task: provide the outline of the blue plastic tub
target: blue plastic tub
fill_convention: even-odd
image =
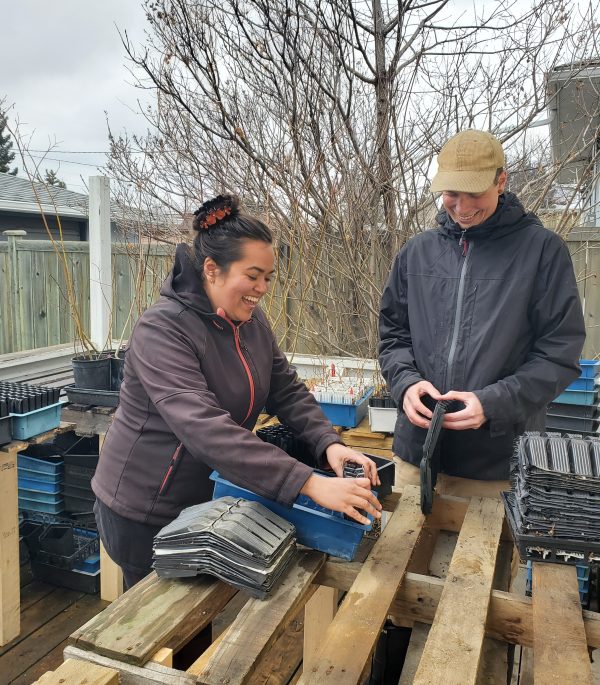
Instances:
[[[48,482],[27,478],[23,478],[19,472],[18,479],[18,485],[19,489],[29,490],[33,492],[40,492],[54,494],[60,492],[63,488],[62,482]]]
[[[593,405],[598,403],[598,391],[593,391],[569,390],[567,389],[553,400],[554,402],[566,404]]]
[[[18,495],[20,499],[41,503],[58,505],[63,503],[63,496],[61,491],[53,493],[49,493],[41,491],[26,489],[19,487],[18,490]]]
[[[571,383],[567,388],[567,390],[574,390],[593,391],[595,387],[598,383],[600,379],[596,376],[591,378],[583,377],[579,378]]]
[[[59,503],[54,504],[37,502],[18,496],[18,505],[19,509],[52,514],[57,514],[64,511],[64,504],[61,498]]]
[[[346,428],[352,428],[358,426],[361,421],[365,418],[368,410],[368,403],[369,397],[374,393],[374,388],[370,387],[356,404],[345,404],[323,403],[319,402],[319,406],[330,421],[334,425]]]
[[[19,471],[28,471],[27,477],[33,477],[34,472],[37,477],[44,475],[55,476],[62,476],[63,470],[63,459],[60,457],[54,457],[38,458],[29,456],[23,453],[18,453],[17,458],[17,463]]]
[[[220,477],[218,473],[213,472],[210,477],[215,483],[213,499],[227,496],[238,497],[259,502],[271,511],[294,524],[298,543],[334,556],[349,560],[353,560],[364,533],[371,529],[371,525],[363,525],[344,519],[343,514],[322,508],[306,496],[300,495],[291,508],[274,501],[267,499],[234,484]]]
[[[49,406],[22,414],[10,414],[11,418],[12,434],[13,438],[23,440],[43,433],[59,426],[62,402],[59,402]]]
[[[582,371],[581,378],[593,378],[600,373],[600,360],[590,360],[582,359],[579,361]]]

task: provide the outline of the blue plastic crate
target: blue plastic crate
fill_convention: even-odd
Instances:
[[[227,496],[238,497],[259,502],[271,511],[295,525],[297,541],[301,544],[337,557],[353,560],[364,533],[371,529],[371,525],[362,525],[344,518],[343,514],[322,508],[306,496],[300,495],[292,507],[287,507],[277,502],[265,498],[225,480],[214,471],[210,477],[215,483],[213,499]]]
[[[19,471],[24,470],[31,472],[36,472],[39,474],[62,475],[63,469],[63,459],[60,457],[56,457],[38,458],[29,456],[23,453],[17,453],[17,463]]]
[[[600,360],[591,360],[581,359],[579,362],[582,370],[581,374],[581,378],[593,378],[600,373]]]
[[[23,498],[19,496],[18,499],[18,505],[19,509],[52,514],[58,514],[65,510],[62,498],[58,504],[35,502],[29,499]]]
[[[57,427],[60,425],[60,417],[62,401],[49,406],[22,414],[17,414],[11,413],[11,418],[12,436],[16,439],[27,439],[45,432]]]
[[[63,504],[63,496],[61,491],[51,493],[35,490],[31,490],[19,487],[18,490],[18,497],[21,499],[39,503],[54,504]]]
[[[593,405],[598,403],[598,391],[591,391],[571,390],[567,389],[553,400],[554,402],[568,404]]]
[[[596,376],[597,377],[589,377],[591,378],[583,377],[579,378],[571,383],[567,388],[567,390],[586,391],[594,391],[595,386],[598,385],[600,379]]]
[[[374,393],[374,388],[371,386],[355,404],[343,404],[325,403],[319,402],[319,406],[333,425],[340,426],[346,428],[352,428],[358,426],[365,417],[368,410],[368,399]]]
[[[49,482],[27,478],[23,478],[19,472],[18,477],[18,488],[40,493],[55,494],[62,491],[63,487],[62,482]]]

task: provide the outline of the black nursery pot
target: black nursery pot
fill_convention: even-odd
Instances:
[[[74,383],[76,387],[84,389],[107,390],[111,390],[111,358],[108,353],[103,353],[94,355],[78,355],[72,359],[72,363],[74,379]]]
[[[112,356],[110,360],[110,391],[119,391],[123,378],[126,350],[119,350],[119,357]]]

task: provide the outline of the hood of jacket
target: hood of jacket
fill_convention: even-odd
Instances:
[[[532,224],[543,225],[539,218],[532,212],[527,212],[518,198],[514,193],[507,192],[500,195],[498,205],[494,213],[484,222],[471,228],[463,229],[454,221],[450,217],[445,209],[441,209],[436,216],[436,220],[441,231],[453,239],[460,238],[462,233],[467,240],[498,239]]]
[[[200,271],[194,262],[193,255],[189,246],[185,244],[177,244],[173,268],[161,287],[160,294],[177,301],[201,315],[211,317],[218,316],[212,311],[212,306],[203,286],[202,276]]]

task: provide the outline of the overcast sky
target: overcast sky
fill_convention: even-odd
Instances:
[[[104,154],[74,154],[108,150],[106,112],[114,132],[142,132],[145,128],[142,118],[134,112],[137,99],[145,95],[131,85],[132,77],[127,71],[125,53],[116,29],[126,30],[134,42],[142,42],[146,22],[141,0],[61,0],[51,3],[41,0],[16,0],[2,4],[0,19],[0,42],[2,46],[3,64],[0,79],[0,99],[11,108],[7,114],[12,124],[19,118],[22,138],[34,134],[28,144],[31,149],[43,151],[56,142],[56,146],[42,163],[41,171],[52,167],[72,191],[87,192],[84,184],[89,176],[98,174],[97,166],[104,163]],[[41,153],[31,152],[39,158]]]

